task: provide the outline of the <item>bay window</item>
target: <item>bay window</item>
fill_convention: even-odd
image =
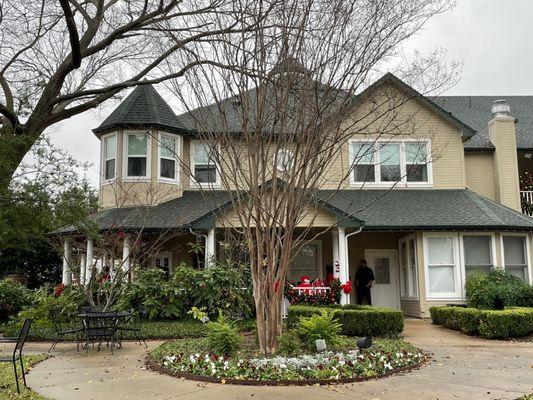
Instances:
[[[426,252],[426,279],[427,293],[429,298],[461,298],[460,287],[459,282],[460,278],[459,265],[457,254],[457,250],[458,244],[457,235],[449,234],[434,234],[426,236],[425,244]]]
[[[528,267],[527,242],[527,236],[519,235],[503,235],[503,258],[506,271],[516,276],[525,281],[529,280],[527,272]]]
[[[426,140],[401,140],[387,141],[383,140],[369,141],[352,140],[349,145],[351,171],[350,178],[352,184],[383,184],[390,185],[394,183],[403,183],[410,185],[431,184],[432,180],[431,171],[431,165],[429,161],[430,149],[430,142]]]
[[[148,159],[149,157],[148,134],[144,133],[128,133],[126,136],[126,177],[141,178],[149,177],[149,166]]]
[[[465,235],[462,236],[463,242],[463,249],[465,273],[465,278],[478,271],[488,273],[494,265],[493,254],[492,236],[488,235]]]
[[[103,152],[104,156],[104,166],[103,164],[104,172],[104,180],[113,180],[116,176],[116,165],[117,143],[117,138],[116,134],[112,134],[103,138],[104,148]]]
[[[166,134],[161,133],[159,143],[159,179],[177,182],[179,179],[178,167],[179,151],[179,137],[174,135]]]
[[[212,147],[209,143],[198,141],[194,141],[192,147],[193,147],[192,156],[192,168],[194,181],[199,184],[205,184],[218,185],[219,183],[217,167],[218,169],[218,157],[217,150]]]

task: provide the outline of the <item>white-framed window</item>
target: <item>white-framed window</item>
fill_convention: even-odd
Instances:
[[[459,248],[458,237],[456,233],[429,233],[424,235],[424,243],[426,286],[426,297],[429,299],[462,299],[462,278],[458,248]]]
[[[141,179],[150,177],[150,138],[148,132],[128,132],[124,132],[125,137],[124,144],[124,174],[125,178]]]
[[[102,151],[103,157],[103,161],[102,165],[103,171],[103,177],[105,181],[109,181],[116,178],[116,167],[117,145],[117,136],[116,132],[111,134],[105,135],[102,138],[103,147]]]
[[[293,167],[294,163],[294,157],[293,153],[289,150],[285,149],[281,149],[277,151],[276,160],[276,169],[280,172],[285,172],[289,170]]]
[[[158,177],[160,180],[175,183],[179,183],[179,172],[180,170],[179,165],[181,146],[181,136],[159,132],[158,160]]]
[[[431,141],[410,139],[398,140],[349,140],[349,150],[351,171],[350,176],[350,183],[354,185],[367,185],[371,186],[401,184],[408,186],[432,186],[432,168],[430,160],[431,148]]]
[[[219,151],[208,142],[195,140],[197,141],[191,141],[191,168],[192,172],[191,181],[196,184],[203,186],[220,186],[219,167]]]
[[[529,257],[528,258],[529,250],[528,237],[524,234],[502,234],[502,245],[503,263],[506,271],[514,275],[527,282],[529,279],[528,275]]]
[[[415,235],[410,235],[399,240],[400,269],[401,273],[401,293],[403,298],[418,298],[418,281],[417,268],[416,245],[416,240]]]
[[[467,277],[472,274],[479,271],[487,273],[495,266],[495,242],[493,234],[485,233],[465,233],[461,235],[462,241],[462,253],[464,269],[465,283]]]

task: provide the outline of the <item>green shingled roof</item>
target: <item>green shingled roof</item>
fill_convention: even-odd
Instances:
[[[398,189],[394,190],[362,190],[320,191],[317,196],[318,204],[337,215],[346,216],[339,225],[346,226],[360,226],[362,220],[364,231],[387,230],[405,231],[416,230],[498,230],[533,231],[533,218],[501,205],[467,189],[463,190],[441,190],[433,189],[407,190]],[[213,191],[203,193],[199,191],[184,191],[183,196],[154,207],[137,207],[105,210],[92,216],[101,230],[120,229],[166,230],[170,229],[205,228],[202,224],[232,199],[230,191]],[[76,232],[76,227],[70,226],[54,232],[54,234],[71,234]]]
[[[152,85],[138,85],[102,123],[99,127],[92,130],[95,134],[99,135],[117,128],[157,128],[178,133],[186,131],[183,125],[170,107],[155,89]]]

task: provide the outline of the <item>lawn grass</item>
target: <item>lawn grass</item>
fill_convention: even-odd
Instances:
[[[147,321],[143,326],[142,331],[142,335],[146,340],[151,339],[168,339],[191,338],[200,338],[206,335],[205,325],[198,321],[190,319],[176,321]],[[29,340],[34,341],[53,341],[56,335],[52,326],[40,324],[33,324],[29,334]],[[16,337],[20,329],[17,325],[4,324],[0,326],[0,334],[9,337]],[[236,325],[244,332],[255,330],[255,319],[236,321]],[[72,337],[67,339],[73,340],[76,338]],[[125,339],[131,338],[125,335]]]
[[[12,365],[11,363],[0,363],[0,400],[16,399],[37,400],[46,400],[46,398],[24,387],[22,380],[19,382],[21,390],[20,397],[17,393],[16,385]],[[25,369],[27,372],[36,364],[46,358],[46,355],[29,355],[23,357]],[[20,366],[18,365],[19,369],[18,370],[20,374]]]

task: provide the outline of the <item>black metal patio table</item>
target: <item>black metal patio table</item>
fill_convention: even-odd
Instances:
[[[84,347],[87,353],[90,342],[93,344],[98,343],[98,351],[100,348],[102,343],[106,342],[106,345],[111,345],[111,353],[118,342],[116,336],[118,322],[121,320],[131,316],[131,312],[125,312],[108,311],[98,312],[90,311],[76,315],[83,320],[85,343]]]

